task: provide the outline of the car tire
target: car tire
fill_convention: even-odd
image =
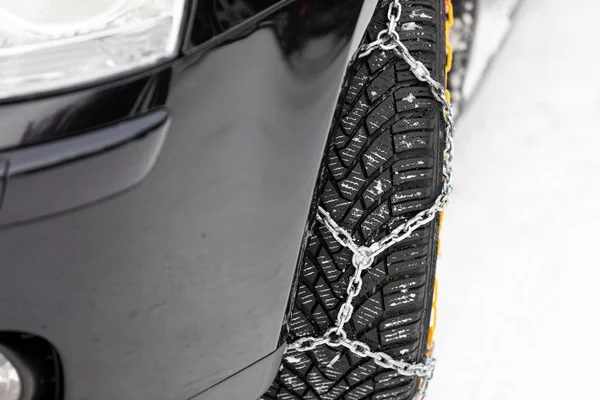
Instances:
[[[369,244],[387,235],[390,230],[432,205],[441,189],[443,156],[445,137],[441,107],[426,84],[416,79],[406,63],[390,51],[377,50],[367,57],[354,59],[347,72],[332,125],[316,192],[316,203],[326,209],[339,225],[350,231],[359,244]],[[418,229],[407,239],[393,246],[377,257],[372,267],[364,272],[362,289],[354,304],[354,315],[345,327],[349,339],[367,343],[373,351],[379,351],[412,363],[424,362],[430,350],[429,339],[440,221],[436,220]],[[262,399],[414,399],[422,382],[422,378],[402,376],[395,371],[377,366],[372,359],[358,357],[342,347],[333,348],[322,345],[309,352],[287,351],[275,381]],[[303,336],[320,335],[335,324],[337,313],[346,296],[346,288],[353,271],[350,251],[339,244],[324,226],[312,219],[300,260],[300,269],[289,321],[289,343]],[[424,63],[437,81],[444,83],[446,79],[446,14],[443,0],[402,0],[401,19],[397,29],[401,39],[415,58]],[[386,28],[388,1],[380,1],[362,43],[373,41],[378,32]]]

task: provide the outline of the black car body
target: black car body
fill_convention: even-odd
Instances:
[[[374,6],[375,1],[244,0],[253,13],[232,14],[218,7],[232,2],[188,1],[181,34],[179,56],[169,62],[112,79],[37,95],[1,100],[0,113],[0,346],[13,352],[32,373],[33,399],[107,400],[114,399],[256,399],[267,389],[281,361],[288,308],[298,256],[324,145],[347,63],[355,52]]]

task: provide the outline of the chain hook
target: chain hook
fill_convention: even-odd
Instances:
[[[396,43],[400,42],[399,34],[395,30],[391,31],[387,31],[383,30],[378,33],[376,41],[378,44],[378,46],[381,50],[386,51],[395,49],[399,45]]]
[[[363,270],[368,269],[372,265],[374,261],[374,257],[372,253],[370,248],[364,247],[360,247],[358,252],[354,254],[352,260],[352,264],[358,269]]]

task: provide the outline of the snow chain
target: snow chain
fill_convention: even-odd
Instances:
[[[345,347],[358,357],[372,359],[376,365],[397,371],[399,375],[421,377],[421,382],[415,400],[423,399],[427,385],[434,371],[435,359],[431,357],[430,348],[424,363],[410,363],[403,360],[398,360],[383,352],[372,351],[366,343],[348,338],[344,326],[351,318],[354,312],[353,301],[359,294],[363,284],[362,273],[371,268],[376,257],[387,249],[409,237],[417,229],[431,222],[446,206],[452,190],[452,170],[451,166],[455,125],[449,96],[444,86],[433,78],[424,64],[414,58],[402,42],[396,28],[401,16],[402,7],[399,0],[391,0],[387,14],[388,19],[387,28],[379,32],[375,41],[362,46],[357,57],[363,58],[369,55],[375,50],[392,51],[406,62],[417,79],[428,83],[435,98],[442,106],[442,114],[445,124],[445,144],[442,173],[443,177],[441,192],[431,207],[420,212],[391,231],[389,235],[367,246],[357,244],[349,231],[339,226],[323,207],[318,206],[317,220],[326,227],[340,244],[353,252],[352,262],[354,273],[349,282],[347,289],[347,297],[338,312],[335,325],[319,337],[309,336],[301,337],[287,346],[286,352],[293,351],[304,352],[313,350],[319,346],[324,345],[334,348]],[[452,18],[452,10],[450,2],[446,1],[447,18],[446,31],[451,24]],[[451,49],[447,50],[447,64],[451,59]]]

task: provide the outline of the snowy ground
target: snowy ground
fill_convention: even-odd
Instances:
[[[439,266],[440,295],[436,353],[438,365],[428,396],[429,400],[597,399],[600,364],[599,327],[600,263],[597,253],[600,246],[600,181],[600,131],[597,118],[600,108],[600,86],[595,68],[600,64],[597,28],[600,24],[600,0],[525,0],[516,18],[513,30],[478,94],[460,121],[457,141],[455,193],[446,215],[442,237],[442,256]]]

